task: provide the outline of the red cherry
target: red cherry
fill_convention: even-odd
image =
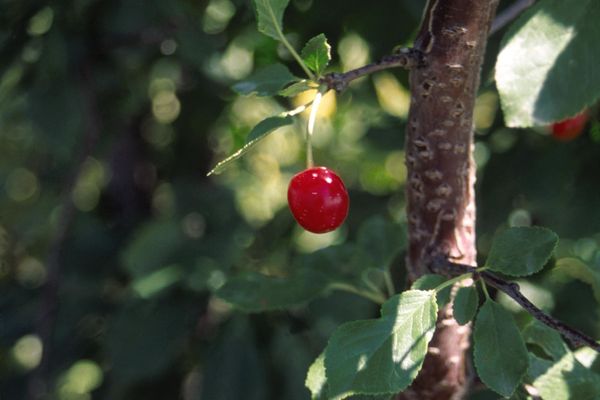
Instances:
[[[288,201],[289,207],[296,221],[306,230],[315,233],[324,233],[337,229],[344,221],[348,213],[349,203],[348,194],[344,184],[340,177],[334,172],[325,167],[312,167],[297,174],[291,179],[288,189]]]
[[[571,140],[575,138],[581,134],[589,118],[587,112],[584,111],[576,116],[563,120],[552,125],[552,134],[555,139],[563,141],[567,141]]]

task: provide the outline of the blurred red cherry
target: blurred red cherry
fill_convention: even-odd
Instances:
[[[555,123],[551,125],[552,136],[556,139],[562,141],[568,141],[572,140],[581,134],[589,118],[588,113],[585,111],[575,116]]]

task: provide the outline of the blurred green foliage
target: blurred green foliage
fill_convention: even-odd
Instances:
[[[351,212],[343,228],[329,235],[310,235],[297,227],[286,207],[287,180],[304,165],[303,124],[282,128],[218,176],[204,176],[216,163],[242,146],[250,129],[262,119],[303,103],[299,98],[283,101],[234,95],[229,86],[281,57],[295,75],[303,75],[284,48],[256,31],[253,11],[246,0],[163,0],[65,1],[1,0],[0,5],[0,379],[0,399],[23,399],[31,391],[59,399],[308,399],[304,376],[337,325],[346,321],[377,316],[378,306],[352,294],[327,290],[310,303],[261,314],[240,314],[214,293],[233,289],[241,272],[281,279],[294,275],[310,287],[310,276],[323,275],[361,285],[364,277],[391,262],[396,283],[403,282],[403,256],[387,246],[385,240],[367,232],[388,230],[394,240],[401,240],[404,200],[403,133],[408,103],[407,72],[385,72],[357,82],[343,94],[324,98],[314,140],[316,162],[337,170],[350,189]],[[505,129],[491,71],[503,32],[491,37],[477,110],[476,157],[478,164],[478,247],[483,258],[499,226],[545,225],[561,236],[557,257],[577,260],[577,268],[566,262],[535,277],[523,290],[536,304],[595,337],[600,337],[599,308],[594,296],[600,272],[600,139],[596,114],[589,130],[571,143],[555,142],[544,129]],[[357,0],[294,0],[285,15],[286,31],[295,48],[323,31],[332,45],[332,70],[348,70],[391,52],[395,45],[409,43],[420,20],[422,2],[381,0],[374,9]],[[44,369],[50,385],[40,388],[32,377],[45,346],[53,350]],[[41,343],[38,331],[40,321],[53,324],[51,343]],[[58,279],[57,298],[48,300],[48,282]],[[514,308],[521,326],[531,318]],[[56,303],[56,313],[44,311],[48,301]],[[496,398],[485,391],[472,398]]]

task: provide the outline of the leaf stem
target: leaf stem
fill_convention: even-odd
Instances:
[[[385,283],[387,292],[388,292],[388,296],[392,296],[395,294],[395,290],[393,282],[391,276],[390,272],[387,268],[383,273]]]
[[[370,300],[378,304],[383,304],[386,300],[384,296],[380,293],[368,291],[366,290],[362,290],[351,285],[346,283],[340,282],[336,282],[328,286],[332,289],[336,289],[344,291],[355,294]]]
[[[491,300],[491,297],[488,291],[487,286],[484,280],[480,280],[482,287],[482,289],[487,300]]]
[[[300,56],[289,42],[285,36],[280,28],[276,17],[273,12],[273,11],[269,6],[269,12],[274,24],[275,29],[281,40],[281,41],[301,67],[309,78],[310,80],[315,80],[315,76],[308,68]]]
[[[449,286],[450,286],[462,280],[472,277],[472,273],[469,272],[456,277],[444,282],[438,286],[434,289],[437,293],[438,292]]]

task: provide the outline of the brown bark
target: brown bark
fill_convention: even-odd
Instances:
[[[444,255],[458,262],[474,265],[476,260],[475,237],[475,211],[474,192],[475,168],[472,157],[473,141],[473,112],[488,32],[499,0],[430,0],[425,11],[421,27],[414,46],[425,55],[425,66],[411,70],[410,80],[412,96],[406,140],[406,158],[408,177],[406,193],[410,240],[407,261],[409,279],[413,280],[425,273],[428,256]],[[468,388],[468,376],[465,352],[469,344],[470,327],[459,327],[452,317],[451,309],[447,307],[438,314],[438,325],[422,370],[409,389],[398,395],[396,399],[461,399]]]

